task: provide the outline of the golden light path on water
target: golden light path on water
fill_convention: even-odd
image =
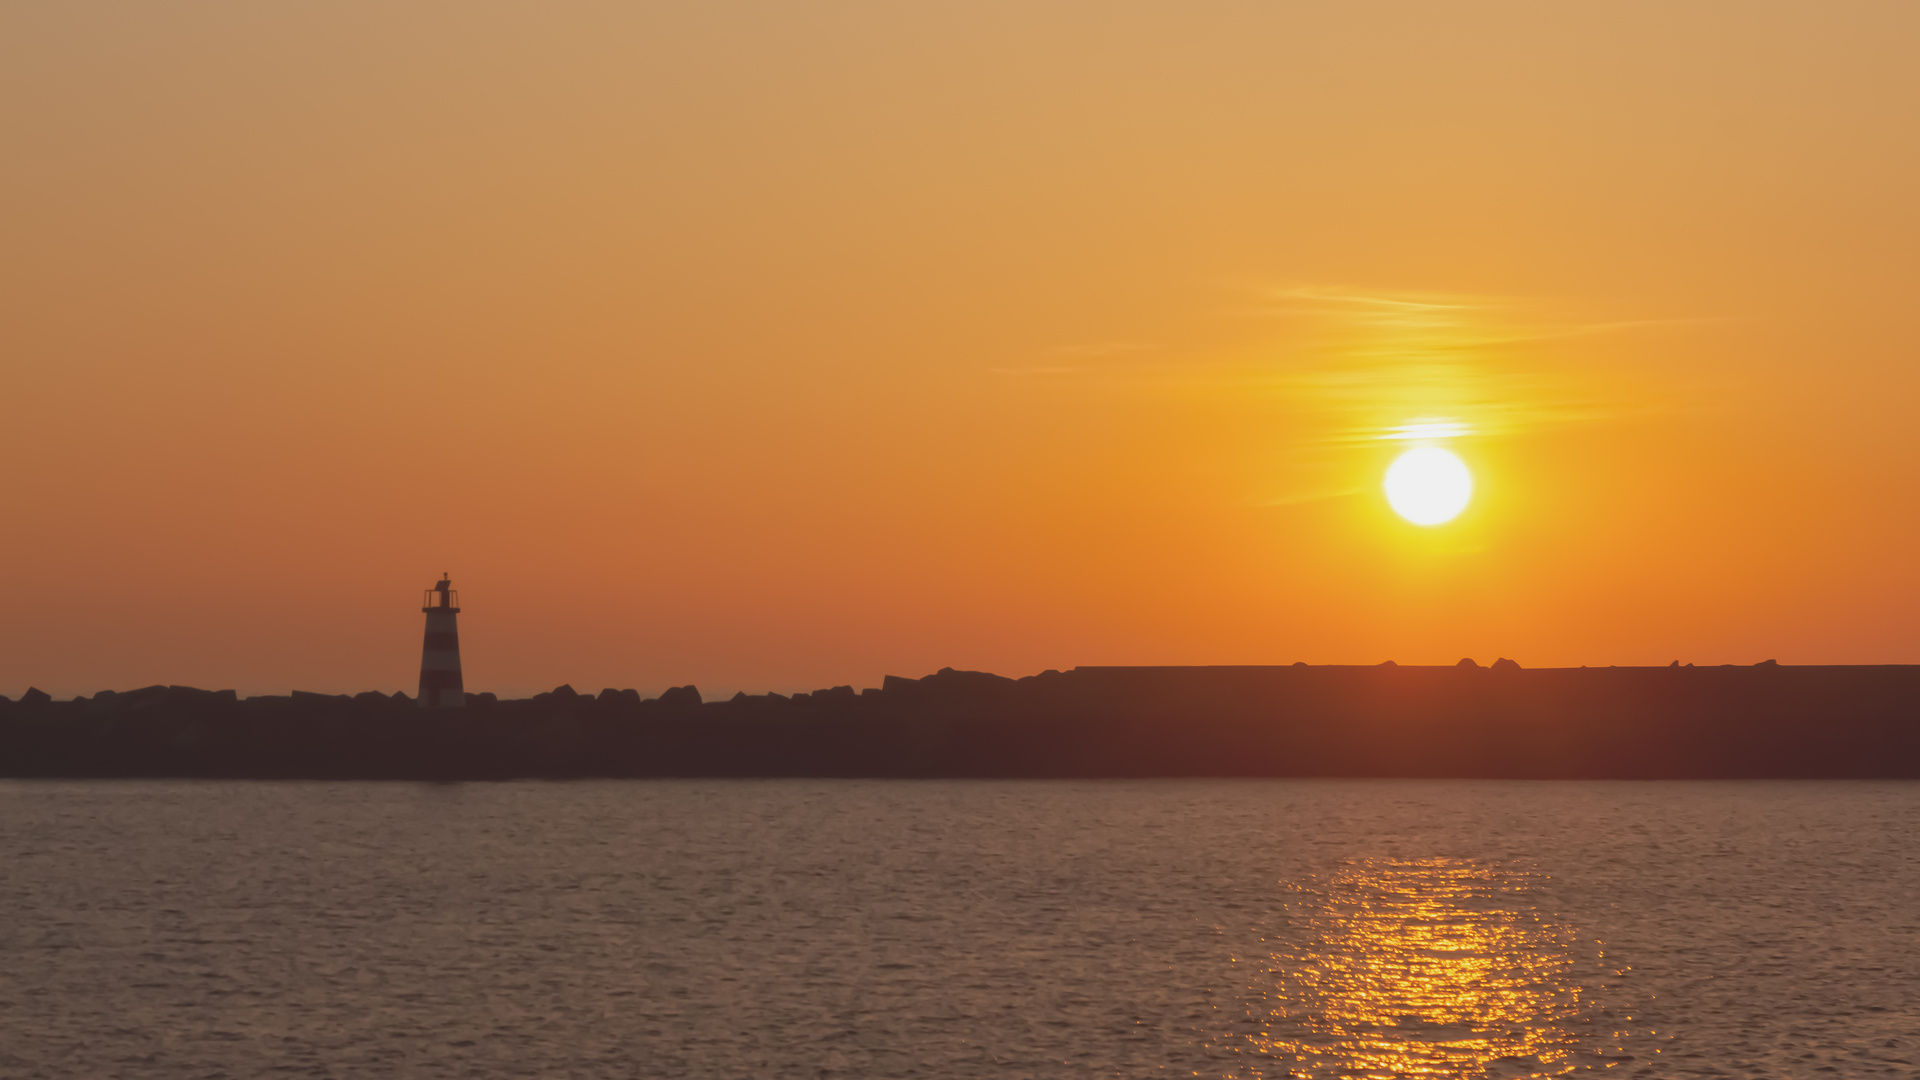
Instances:
[[[1253,1004],[1267,1010],[1256,1048],[1293,1068],[1282,1075],[1320,1077],[1550,1077],[1616,1063],[1593,1040],[1608,1036],[1597,999],[1598,944],[1580,942],[1574,930],[1535,906],[1542,879],[1530,874],[1439,858],[1356,862],[1325,880],[1290,886],[1295,896],[1286,904],[1291,931],[1270,955],[1269,982]]]

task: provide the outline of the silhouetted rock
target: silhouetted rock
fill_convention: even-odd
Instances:
[[[1382,661],[1378,666],[1381,667],[1394,667],[1398,666],[1396,662],[1392,660]]]
[[[1477,668],[1480,666],[1471,658],[1462,658],[1455,666],[1461,668]]]
[[[952,668],[856,694],[845,685],[806,695],[746,694],[709,704],[689,685],[642,704],[634,691],[604,691],[593,700],[551,692],[514,702],[474,693],[469,702],[489,702],[482,717],[420,716],[405,696],[296,694],[248,698],[184,687],[155,687],[60,702],[37,690],[0,709],[0,776],[124,776],[474,779],[617,776],[1050,777],[1217,776],[1552,778],[1920,777],[1920,666],[1816,667],[1597,668],[1523,669],[1503,657],[1491,666],[1500,677],[1466,677],[1450,666],[1084,667],[1016,680]]]
[[[1779,667],[1777,660],[1771,659],[1770,659],[1759,662],[1753,666],[1758,667]]]
[[[295,704],[311,706],[320,705],[334,705],[348,703],[353,699],[346,695],[336,695],[306,692],[296,690],[291,692],[291,698]]]
[[[661,707],[673,711],[696,710],[703,704],[700,694],[695,686],[690,684],[682,687],[672,687],[665,691],[658,700]]]
[[[34,687],[29,687],[23,694],[19,702],[23,705],[39,705],[50,704],[53,700],[51,695]]]
[[[169,687],[156,684],[121,693],[116,695],[115,704],[123,709],[142,709],[160,704],[167,699]]]
[[[577,699],[581,696],[568,684],[562,684],[548,693],[551,698],[561,701],[572,701]]]

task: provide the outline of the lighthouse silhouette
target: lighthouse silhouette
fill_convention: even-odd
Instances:
[[[443,573],[443,579],[425,593],[423,609],[426,619],[419,686],[418,705],[423,708],[457,708],[465,705],[457,632],[458,594],[451,589],[449,576]]]

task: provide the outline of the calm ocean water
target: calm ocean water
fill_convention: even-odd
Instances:
[[[1601,1071],[1633,1076],[1920,1076],[1920,783],[1044,782],[832,782],[776,781],[456,785],[63,782],[0,784],[0,1074],[9,1077],[1060,1077],[1518,1077]]]

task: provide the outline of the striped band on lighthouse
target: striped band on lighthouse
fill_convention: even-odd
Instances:
[[[423,608],[426,619],[417,705],[424,708],[457,708],[465,705],[457,631],[458,598],[444,575],[443,580],[427,591]]]

